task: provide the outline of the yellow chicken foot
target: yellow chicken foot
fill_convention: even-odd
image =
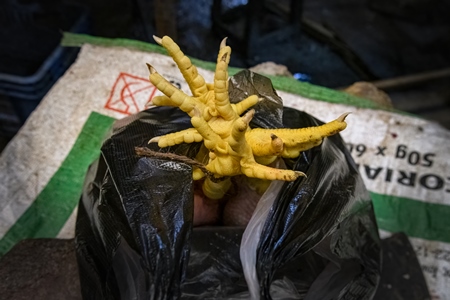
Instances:
[[[278,157],[293,158],[298,157],[300,153],[320,144],[324,138],[337,133],[346,127],[345,119],[347,113],[333,121],[323,125],[315,127],[295,129],[250,129],[249,124],[256,110],[249,109],[260,101],[256,95],[251,96],[236,104],[231,104],[228,91],[228,65],[230,60],[231,48],[227,46],[225,38],[221,43],[213,83],[208,84],[172,39],[166,36],[162,38],[154,37],[155,41],[166,49],[177,65],[191,90],[191,97],[175,87],[155,70],[152,66],[148,65],[151,83],[165,95],[153,98],[153,103],[158,106],[173,106],[179,108],[190,116],[193,128],[150,139],[150,142],[158,142],[159,147],[165,147],[183,143],[203,142],[205,152],[200,160],[206,165],[203,172],[200,168],[194,168],[193,175],[194,180],[199,180],[205,177],[204,172],[215,174],[204,179],[203,190],[206,196],[212,199],[221,199],[231,186],[230,177],[243,174],[248,177],[266,180],[279,180],[292,181],[305,174],[301,172],[274,168],[267,166]]]

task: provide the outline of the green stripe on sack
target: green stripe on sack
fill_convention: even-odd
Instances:
[[[89,165],[100,155],[100,149],[103,139],[113,123],[114,119],[94,112],[93,111],[86,122],[73,147],[59,169],[54,175],[32,204],[14,224],[0,241],[0,256],[3,255],[18,242],[23,239],[30,238],[55,238],[62,228],[77,205],[81,194],[85,175]]]
[[[440,241],[450,243],[450,206],[441,204],[435,204],[407,198],[371,193],[371,197],[373,201],[376,218],[379,228],[387,231],[394,232],[404,231],[408,236],[431,240]]]
[[[407,113],[394,109],[383,106],[367,99],[354,96],[335,90],[298,81],[293,78],[278,76],[266,76],[270,78],[275,89],[299,95],[308,98],[322,101],[332,103],[349,105],[357,107],[383,110],[403,114]],[[68,47],[79,47],[86,44],[96,45],[106,47],[124,47],[130,49],[135,49],[141,51],[163,54],[167,55],[166,50],[160,46],[140,41],[125,39],[115,39],[91,36],[83,34],[78,34],[65,32],[61,44]],[[214,71],[216,64],[212,62],[207,62],[192,58],[191,59],[194,65],[207,70]],[[230,67],[229,74],[233,75],[242,69]]]

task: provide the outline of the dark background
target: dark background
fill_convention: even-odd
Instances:
[[[395,107],[436,121],[450,128],[450,24],[450,0],[314,0],[298,1],[280,0],[274,1],[216,0],[92,0],[60,1],[2,0],[0,4],[0,74],[33,75],[45,59],[58,44],[62,31],[77,31],[105,37],[135,39],[153,43],[152,35],[170,35],[189,56],[215,62],[218,45],[224,36],[229,36],[228,43],[233,49],[231,65],[246,68],[265,61],[271,61],[287,66],[290,72],[305,74],[311,83],[333,88],[343,88],[357,81],[374,81],[430,72],[440,78],[395,86],[386,90],[391,97]],[[19,100],[1,94],[0,78],[0,149],[7,143],[25,121],[14,106]],[[73,25],[81,16],[87,20],[82,27],[74,29]],[[447,68],[447,75],[434,73]]]

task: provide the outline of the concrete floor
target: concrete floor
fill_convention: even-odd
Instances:
[[[17,244],[10,252],[0,259],[0,294],[3,299],[25,300],[30,298],[37,300],[75,300],[82,299],[75,248],[73,240],[40,239],[25,240]],[[385,254],[382,271],[381,280],[373,300],[407,300],[421,300],[430,298],[421,269],[408,238],[403,234],[396,234],[391,237],[382,240],[382,247]],[[409,275],[405,279],[405,274]]]

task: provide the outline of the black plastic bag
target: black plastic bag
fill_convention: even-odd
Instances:
[[[239,255],[241,240],[244,228],[212,227],[193,228],[193,184],[191,167],[183,163],[155,158],[139,157],[135,154],[135,146],[146,146],[150,138],[191,127],[189,116],[175,108],[157,107],[116,122],[110,136],[103,145],[101,156],[88,172],[77,219],[76,240],[83,299],[246,299],[250,298]],[[255,265],[258,281],[258,294],[263,299],[372,299],[379,279],[381,252],[371,201],[353,162],[340,137],[337,135],[324,140],[323,144],[305,152],[296,160],[284,160],[287,167],[305,172],[309,177],[283,183],[261,231],[261,236],[256,252]],[[248,71],[243,71],[230,80],[230,97],[234,103],[253,93],[265,99],[256,105],[256,114],[251,123],[252,127],[275,128],[283,127],[298,128],[322,124],[309,115],[283,106],[268,79]],[[201,146],[197,143],[160,149],[154,143],[148,146],[154,150],[168,151],[193,158]]]

